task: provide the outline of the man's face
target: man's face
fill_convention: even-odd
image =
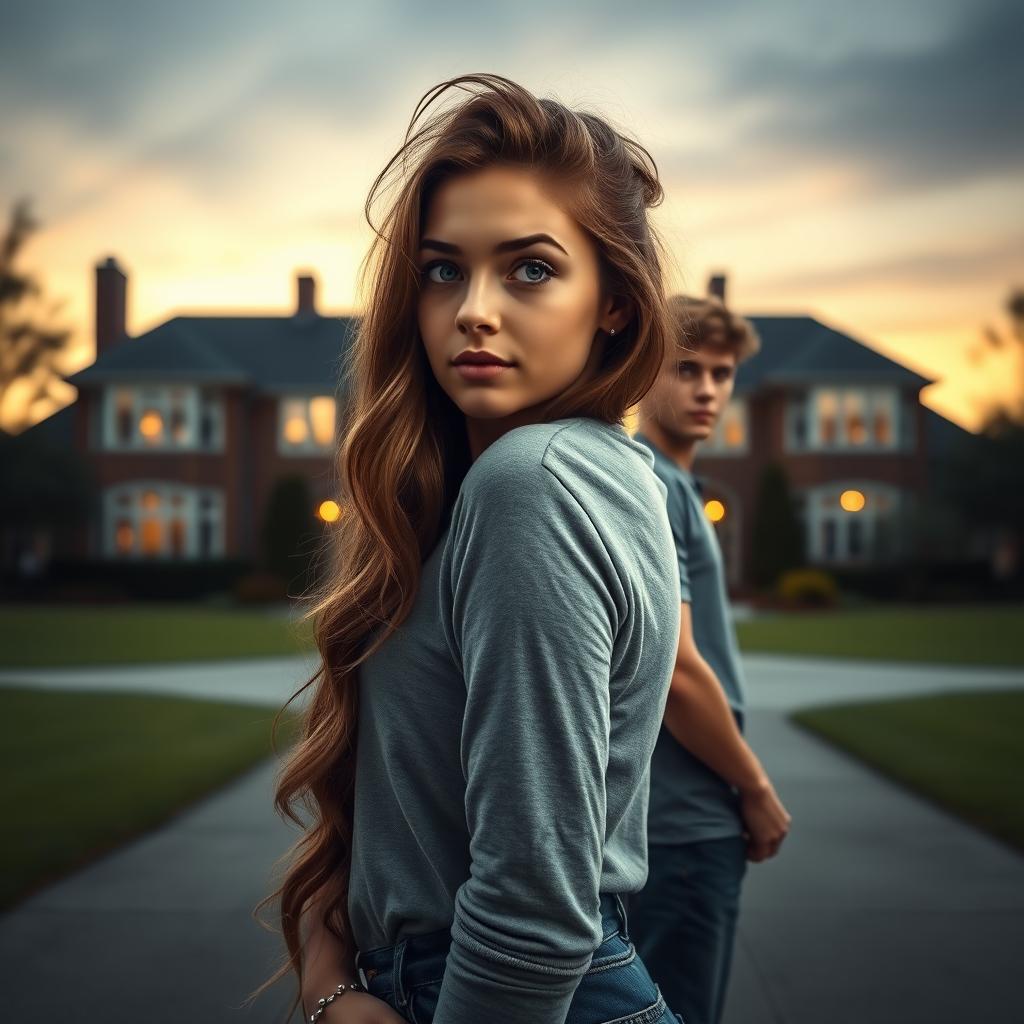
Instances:
[[[667,356],[658,380],[644,403],[664,431],[678,441],[699,442],[709,438],[733,391],[737,360],[735,350],[713,344],[702,344],[692,351],[677,347]]]

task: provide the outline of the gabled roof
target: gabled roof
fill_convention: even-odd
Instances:
[[[263,392],[336,389],[340,380],[341,359],[354,332],[357,317],[275,316],[178,316],[135,338],[128,338],[102,354],[95,363],[67,379],[78,386],[117,380],[190,381],[243,384]],[[931,382],[853,338],[808,316],[754,316],[749,318],[762,338],[761,351],[742,366],[737,378],[737,394],[777,384],[889,382],[917,389]]]
[[[339,382],[342,356],[346,350],[357,320],[352,317],[324,317],[317,315],[267,317],[250,316],[178,316],[137,337],[125,339],[102,354],[92,365],[66,378],[77,386],[118,380],[191,381],[244,384],[260,391],[304,390],[335,391]]]
[[[741,395],[771,385],[816,383],[831,384],[885,382],[918,389],[932,382],[857,340],[808,316],[755,316],[748,317],[761,337],[761,350],[742,366],[737,376],[736,391]]]
[[[931,457],[939,459],[949,458],[962,450],[964,437],[972,433],[931,408],[925,407],[924,418],[926,449]]]
[[[69,449],[73,446],[74,418],[75,414],[74,401],[34,424],[13,437],[16,444],[21,439],[31,442],[36,442],[50,448],[59,449]]]

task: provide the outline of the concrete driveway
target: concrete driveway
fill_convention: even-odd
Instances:
[[[1017,951],[1024,947],[1024,859],[789,724],[785,713],[798,706],[887,695],[1024,686],[1024,672],[754,656],[746,659],[751,699],[750,734],[794,816],[794,830],[777,860],[750,868],[726,1024],[940,1024],[1015,1024],[1024,1019],[1024,999],[1016,978]],[[36,1020],[49,994],[68,999],[71,1018],[83,1024],[145,1021],[150,1024],[241,1020],[279,1024],[291,991],[285,983],[244,1010],[242,999],[277,964],[278,940],[251,921],[250,910],[271,885],[270,867],[295,836],[271,811],[274,763],[268,762],[157,830],[40,893],[0,919],[0,1014],[9,1021]],[[153,667],[3,672],[0,681],[64,688],[166,693],[279,705],[312,668],[311,661],[298,658]]]

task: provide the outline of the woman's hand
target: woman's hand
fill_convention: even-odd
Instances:
[[[384,1001],[367,993],[362,992],[348,991],[329,1005],[317,1024],[407,1024],[404,1018],[395,1011]],[[306,1022],[317,1008],[318,1000],[328,993],[303,999],[303,1018]]]

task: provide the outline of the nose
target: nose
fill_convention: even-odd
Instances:
[[[714,397],[714,387],[712,377],[709,371],[700,373],[697,383],[696,397],[701,400],[708,401]]]
[[[488,334],[495,334],[500,329],[500,316],[497,299],[489,285],[486,275],[480,274],[470,280],[462,303],[456,315],[456,325],[461,334],[483,333]]]

